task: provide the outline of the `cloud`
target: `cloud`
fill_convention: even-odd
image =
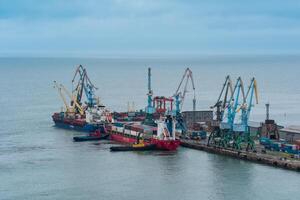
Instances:
[[[154,1],[146,0],[104,0],[100,1],[92,0],[81,1],[77,0],[51,0],[47,1],[33,0],[0,0],[0,54],[39,54],[64,55],[75,54],[108,54],[137,53],[146,55],[150,53],[158,54],[165,53],[220,53],[224,52],[239,53],[254,53],[259,52],[280,53],[299,52],[300,22],[299,5],[298,1],[272,1],[271,5],[269,1],[245,1],[225,0],[199,1],[193,0],[189,1],[169,0]]]

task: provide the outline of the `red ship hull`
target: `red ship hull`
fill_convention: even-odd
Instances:
[[[148,145],[155,144],[157,149],[161,150],[174,151],[177,149],[180,144],[180,141],[178,140],[160,140],[152,138],[148,141],[144,141],[145,145]],[[137,139],[136,137],[128,137],[125,135],[113,133],[111,131],[110,135],[110,139],[121,143],[133,144],[134,143],[138,140]]]
[[[155,144],[158,149],[162,150],[175,151],[178,147],[180,145],[180,141],[178,140],[162,140],[154,139],[155,138],[151,139],[151,144]]]
[[[137,140],[136,138],[124,137],[126,136],[118,134],[110,133],[110,139],[121,143],[125,143],[132,144],[136,142]],[[149,143],[145,141],[145,144]]]

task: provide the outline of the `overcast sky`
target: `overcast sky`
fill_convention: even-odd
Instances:
[[[0,0],[0,56],[28,55],[49,56],[91,56],[146,55],[211,54],[294,54],[300,53],[300,1],[278,0],[210,0],[205,1],[193,0],[79,0]]]

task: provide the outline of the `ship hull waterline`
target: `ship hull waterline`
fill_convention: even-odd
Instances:
[[[152,138],[153,139],[151,139],[144,141],[144,144],[147,145],[155,145],[157,150],[174,151],[177,149],[180,144],[180,141],[178,140],[160,140]],[[133,144],[137,142],[137,137],[129,137],[125,135],[114,133],[110,132],[110,139],[117,142],[125,144]]]

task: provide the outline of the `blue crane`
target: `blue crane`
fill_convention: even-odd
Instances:
[[[230,99],[233,93],[233,86],[232,81],[229,75],[225,77],[226,78],[218,98],[216,102],[213,106],[209,107],[212,109],[216,109],[216,122],[214,126],[213,124],[214,129],[213,130],[209,136],[208,141],[208,146],[211,143],[218,145],[220,145],[220,143],[219,143],[221,139],[224,134],[222,133],[225,131],[221,131],[220,127],[223,120],[225,111],[227,110],[228,106],[230,103]]]
[[[233,130],[233,126],[236,115],[236,112],[238,107],[241,103],[240,102],[240,98],[242,94],[242,100],[244,100],[245,96],[243,81],[242,81],[241,77],[239,77],[232,92],[231,97],[228,99],[227,104],[225,107],[227,113],[226,117],[223,113],[223,119],[220,125],[220,128],[223,129]],[[225,121],[227,122],[224,122]]]
[[[151,68],[148,68],[148,86],[147,101],[147,105],[145,109],[146,113],[146,117],[143,123],[143,124],[152,126],[156,126],[156,123],[155,123],[153,114],[157,111],[156,110],[153,103],[153,95],[151,79]]]
[[[148,86],[147,101],[146,113],[152,115],[154,112],[155,114],[155,109],[153,105],[153,98],[152,100],[153,92],[152,88],[151,75],[151,68],[148,68]]]
[[[242,99],[244,99],[245,98],[244,85],[242,80],[240,76],[237,80],[230,98],[229,97],[228,103],[226,107],[227,113],[227,122],[221,122],[220,126],[221,132],[221,138],[220,142],[222,146],[226,147],[230,147],[234,138],[233,125],[235,120],[236,114],[237,109],[240,104],[240,98],[242,94]],[[225,117],[224,115],[223,118]]]
[[[76,70],[74,76],[72,80],[73,88],[75,83],[74,83],[76,78],[78,77],[78,79],[76,83],[75,88],[72,89],[72,94],[75,95],[75,99],[76,99],[78,103],[81,103],[83,91],[84,86],[85,70],[82,65],[79,65]]]
[[[193,94],[193,125],[195,124],[195,120],[196,102],[195,86],[194,82],[193,75],[192,71],[188,68],[187,68],[184,73],[179,84],[175,93],[173,96],[174,98],[175,96],[175,111],[174,116],[175,114],[177,122],[176,124],[176,128],[181,130],[184,135],[187,131],[187,127],[184,121],[181,113],[186,94],[187,95],[189,82],[191,82],[192,86]]]
[[[251,82],[246,95],[247,105],[246,107],[245,105],[243,110],[242,108],[242,123],[246,128],[248,127],[248,123],[253,105],[253,100],[254,94],[256,99],[256,104],[258,104],[258,95],[257,82],[255,78],[252,78]]]
[[[189,81],[191,81],[192,85],[193,93],[193,111],[197,110],[196,109],[196,101],[195,86],[194,82],[193,75],[192,71],[188,68],[187,68],[184,73],[176,91],[174,95],[173,96],[175,97],[175,101],[176,109],[175,108],[176,114],[179,114],[181,112],[185,98],[186,94],[188,91],[187,89]],[[183,89],[183,91],[180,91],[181,87],[183,86],[183,82],[185,82]]]
[[[75,87],[72,92],[76,97],[78,103],[81,103],[83,93],[83,91],[86,97],[88,107],[94,107],[97,103],[97,99],[95,96],[95,90],[99,89],[95,87],[91,81],[89,77],[85,68],[84,69],[82,65],[79,65],[75,72],[72,82],[74,85],[75,80],[77,79]]]
[[[96,104],[97,106],[98,100],[95,95],[95,90],[99,89],[95,87],[90,80],[86,72],[85,71],[85,76],[86,76],[85,80],[84,89],[87,100],[87,103],[89,107],[94,107]]]
[[[252,109],[253,105],[254,107],[253,101],[254,95],[256,99],[256,104],[258,104],[258,96],[257,83],[255,78],[252,78],[245,97],[243,103],[237,111],[238,113],[241,109],[241,122],[239,123],[235,123],[233,127],[233,130],[236,134],[234,144],[235,148],[236,148],[240,149],[243,142],[247,144],[247,148],[246,149],[248,150],[249,146],[252,150],[254,147],[254,142],[250,134],[249,125],[249,120]]]
[[[241,95],[243,100],[245,96],[243,82],[240,76],[239,78],[238,78],[235,85],[233,91],[232,88],[231,81],[229,76],[227,76],[225,83],[223,86],[222,90],[217,103],[215,104],[220,107],[222,108],[219,108],[219,119],[221,119],[219,128],[215,132],[212,136],[215,141],[216,137],[219,141],[215,143],[221,146],[226,147],[230,146],[233,140],[234,135],[233,130],[233,125],[235,120],[237,108],[241,103],[240,104]],[[224,102],[219,103],[224,91],[226,87],[226,89],[224,97]],[[230,96],[228,99],[229,94],[227,93],[231,92]],[[219,105],[222,104],[224,105]]]

